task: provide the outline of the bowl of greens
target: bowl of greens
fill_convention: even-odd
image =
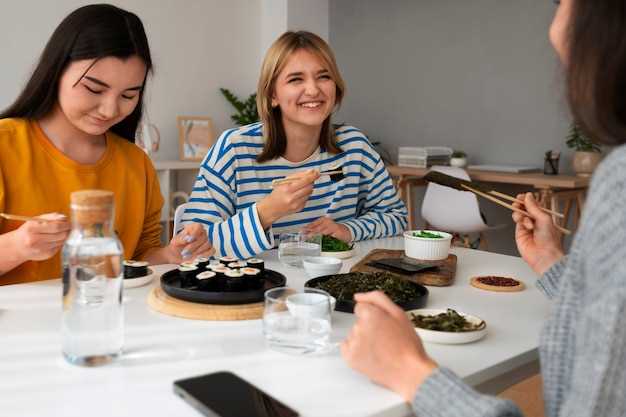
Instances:
[[[405,254],[408,257],[420,260],[443,260],[447,258],[449,253],[452,237],[451,233],[429,230],[414,230],[404,232]]]
[[[384,292],[392,301],[405,310],[414,310],[425,306],[429,293],[427,288],[421,285],[395,276],[387,272],[352,272],[348,273],[328,275],[311,279],[305,283],[305,287],[320,289],[325,291],[337,299],[336,310],[344,312],[352,313],[355,305],[353,294],[378,290]]]
[[[355,254],[354,248],[354,244],[346,242],[328,235],[323,235],[322,238],[321,256],[332,257],[340,259],[346,259],[351,257]]]
[[[449,308],[447,309],[423,309],[407,311],[407,315],[414,326],[417,333],[424,341],[429,342],[443,344],[461,344],[473,342],[481,339],[487,334],[487,327],[485,321],[475,316],[469,315]]]

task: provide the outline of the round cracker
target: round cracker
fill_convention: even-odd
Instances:
[[[477,276],[470,279],[470,284],[475,287],[484,290],[498,292],[515,292],[522,291],[525,287],[523,282],[514,278],[508,277],[500,277],[505,278],[513,279],[519,283],[519,285],[513,286],[500,286],[484,284],[477,279],[481,278],[486,276]]]

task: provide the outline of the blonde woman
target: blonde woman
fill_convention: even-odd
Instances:
[[[257,105],[262,122],[225,131],[210,150],[202,164],[190,201],[194,205],[185,212],[182,222],[204,223],[218,255],[244,258],[253,256],[274,247],[274,237],[283,232],[304,230],[333,236],[344,241],[368,239],[399,234],[407,226],[407,210],[399,199],[386,169],[365,135],[351,126],[333,127],[330,117],[344,97],[345,87],[333,54],[326,42],[312,32],[285,32],[268,50],[262,66],[257,93]],[[345,177],[338,182],[319,172],[342,169]],[[294,181],[272,187],[272,180],[293,175]]]

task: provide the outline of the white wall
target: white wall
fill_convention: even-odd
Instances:
[[[161,130],[162,142],[161,148],[155,159],[178,159],[176,115],[209,116],[213,118],[218,133],[232,125],[229,116],[233,111],[219,92],[219,87],[227,87],[240,96],[247,96],[255,91],[261,57],[259,35],[261,28],[259,17],[262,5],[260,0],[187,0],[179,2],[164,0],[118,0],[111,3],[135,13],[141,18],[147,31],[155,67],[155,75],[148,85],[146,100],[149,117]],[[32,0],[12,1],[0,0],[0,109],[8,106],[16,97],[29,75],[40,53],[53,30],[68,13],[80,6],[92,2],[73,0],[38,1]]]

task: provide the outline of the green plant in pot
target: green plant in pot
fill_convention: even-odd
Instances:
[[[257,122],[259,121],[259,117],[256,104],[256,93],[250,95],[247,99],[243,100],[240,99],[229,90],[224,88],[220,88],[220,91],[226,99],[235,109],[238,113],[231,115],[231,119],[236,125],[242,126]]]
[[[575,173],[580,176],[590,176],[601,160],[602,156],[600,146],[596,144],[584,134],[576,124],[572,122],[566,142],[568,147],[575,150],[574,156],[572,162],[572,166]]]
[[[467,155],[464,151],[458,150],[454,150],[454,151],[451,156],[450,161],[450,166],[456,167],[463,168],[468,165],[467,164]]]

